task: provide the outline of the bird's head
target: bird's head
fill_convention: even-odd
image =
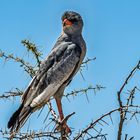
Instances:
[[[83,26],[83,21],[81,16],[79,16],[81,15],[77,13],[72,11],[66,11],[63,15],[61,19],[62,19],[63,29],[64,33],[71,35],[74,35],[81,34]]]

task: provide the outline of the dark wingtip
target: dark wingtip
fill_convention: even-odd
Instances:
[[[15,123],[20,113],[23,106],[22,104],[18,109],[18,110],[15,111],[9,120],[7,126],[9,130]]]

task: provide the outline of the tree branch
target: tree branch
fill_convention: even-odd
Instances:
[[[139,69],[140,65],[140,61],[139,61],[136,66],[135,66],[127,77],[120,89],[117,94],[118,96],[118,101],[120,109],[120,119],[118,131],[117,140],[121,140],[123,125],[125,120],[126,114],[122,109],[123,104],[121,98],[121,94],[125,87],[128,83],[129,81],[138,69]],[[128,100],[128,102],[127,105],[129,102]]]

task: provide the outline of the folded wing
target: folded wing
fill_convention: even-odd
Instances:
[[[8,127],[11,128],[11,131],[16,130],[16,131],[20,129],[32,112],[32,111],[37,109],[39,108],[47,102],[50,98],[51,97],[57,94],[60,88],[63,87],[64,89],[63,85],[67,85],[74,75],[78,68],[79,60],[80,62],[81,49],[79,46],[70,42],[65,42],[60,44],[52,50],[48,57],[41,63],[41,67],[40,68],[24,93],[21,101],[22,103],[18,110],[16,111],[10,119],[8,123]]]

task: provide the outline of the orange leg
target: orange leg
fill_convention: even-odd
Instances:
[[[57,108],[58,106],[58,111],[60,116],[60,120],[63,121],[64,117],[62,107],[61,99],[57,99],[56,97],[55,101],[56,99]],[[63,126],[65,129],[67,134],[71,132],[71,130],[70,129],[66,123],[65,121]]]

